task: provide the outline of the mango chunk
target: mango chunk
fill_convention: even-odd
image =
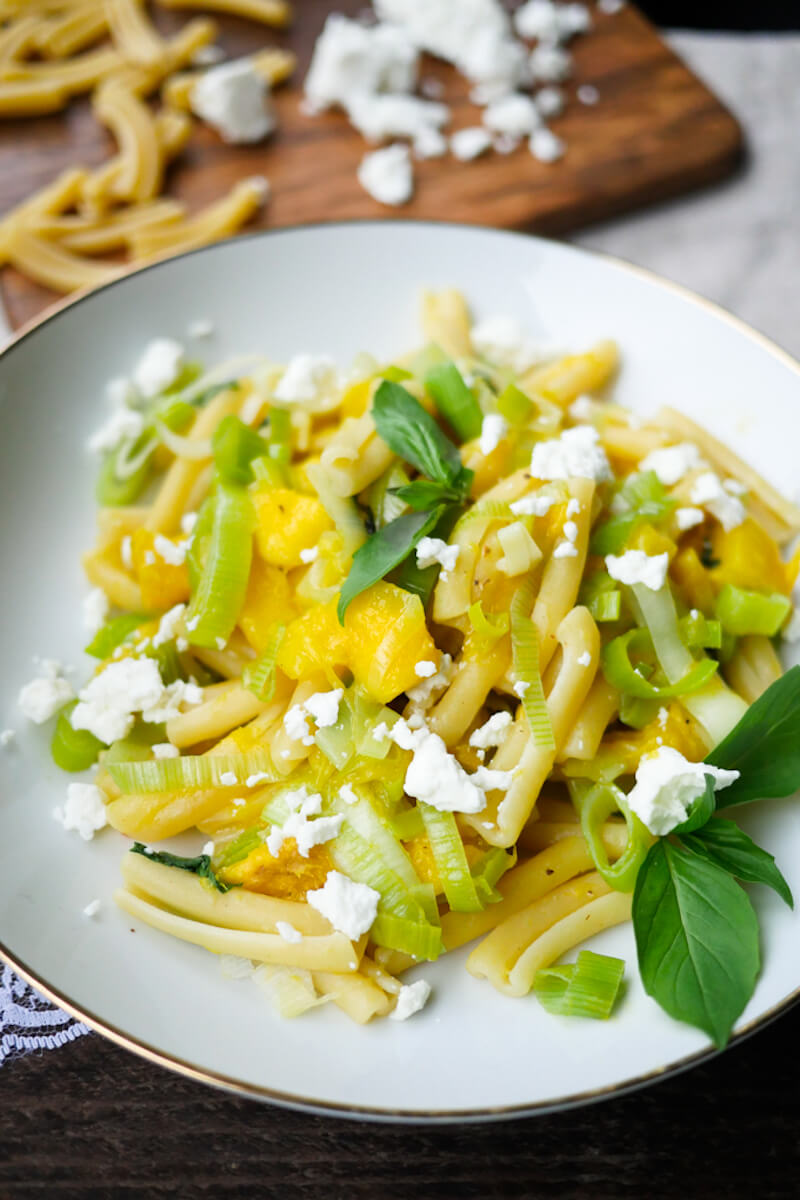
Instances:
[[[176,563],[167,561],[156,548],[156,536],[160,545],[166,540],[178,551],[177,543],[140,527],[131,534],[131,550],[135,573],[141,589],[142,603],[146,610],[165,610],[189,600],[190,586],[188,570],[185,562]]]
[[[290,584],[283,570],[264,561],[259,555],[254,555],[245,601],[239,619],[240,627],[251,646],[260,654],[265,650],[270,640],[272,631],[277,622],[288,623],[296,614]]]
[[[718,588],[727,583],[744,589],[788,594],[791,590],[786,568],[780,557],[777,545],[760,524],[749,517],[741,525],[726,531],[716,522],[712,535],[712,554],[720,563],[709,574]]]
[[[219,874],[226,883],[242,885],[245,889],[269,895],[276,898],[302,901],[308,891],[322,887],[332,864],[328,855],[322,846],[311,847],[307,858],[300,855],[294,839],[288,838],[283,844],[277,857],[273,857],[266,845],[259,846],[242,861],[222,869]]]
[[[427,628],[423,604],[418,596],[386,582],[378,582],[353,600],[344,616],[349,646],[348,664],[357,682],[363,685],[376,700],[384,703],[421,682],[415,670],[416,663],[423,660],[439,662],[440,655]]]
[[[254,491],[252,496],[256,514],[256,543],[261,556],[266,562],[279,567],[291,568],[302,565],[301,551],[315,547],[322,533],[333,527],[330,518],[318,499],[287,488],[267,488]]]

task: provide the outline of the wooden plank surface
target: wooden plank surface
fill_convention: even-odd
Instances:
[[[367,147],[340,112],[309,118],[301,110],[301,84],[313,45],[329,10],[359,12],[362,0],[298,0],[293,28],[281,34],[236,18],[220,19],[221,43],[231,57],[268,45],[286,45],[298,54],[299,66],[292,85],[276,92],[280,129],[268,142],[248,147],[226,146],[214,132],[198,123],[189,146],[170,171],[167,190],[195,209],[222,195],[237,178],[263,173],[272,181],[273,197],[254,225],[270,228],[309,222],[385,216],[460,221],[557,234],[721,178],[734,167],[741,153],[741,132],[735,119],[664,43],[645,19],[630,5],[611,16],[595,11],[593,32],[572,42],[575,68],[565,113],[551,124],[568,145],[567,155],[550,166],[533,160],[524,143],[512,155],[491,154],[465,165],[449,157],[416,164],[417,191],[411,203],[396,211],[379,205],[360,188],[354,172]],[[97,165],[113,152],[112,140],[90,113],[88,101],[77,101],[64,115],[0,122],[0,212],[4,212],[52,179],[66,165]],[[55,299],[54,294],[5,267],[0,284],[12,324],[19,326]],[[453,129],[477,123],[480,113],[468,100],[468,84],[446,65],[426,59],[422,75],[442,79],[453,114]],[[587,107],[576,100],[577,86],[589,83],[599,89],[599,104]],[[175,29],[190,15],[157,11],[158,23],[166,33]]]

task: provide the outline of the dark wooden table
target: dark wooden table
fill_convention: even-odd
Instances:
[[[570,1112],[500,1124],[430,1128],[363,1124],[284,1111],[224,1094],[155,1067],[95,1036],[85,1037],[56,1052],[16,1060],[0,1070],[0,1198],[43,1197],[59,1198],[237,1197],[264,1200],[486,1200],[549,1197],[607,1200],[711,1197],[767,1200],[800,1195],[800,1006],[769,1027],[706,1065],[640,1092]]]

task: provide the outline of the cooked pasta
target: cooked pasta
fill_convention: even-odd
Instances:
[[[137,844],[125,856],[117,901],[133,918],[220,955],[237,955],[290,1014],[331,999],[355,1021],[410,1014],[424,1003],[429,985],[398,978],[407,969],[473,942],[467,969],[508,996],[526,995],[548,967],[595,934],[629,919],[636,872],[656,839],[636,796],[640,767],[669,753],[690,772],[782,671],[771,640],[793,621],[790,596],[797,565],[783,562],[776,536],[800,531],[800,513],[716,441],[676,412],[638,423],[604,396],[619,363],[613,343],[528,368],[523,376],[473,348],[467,300],[451,290],[425,297],[423,322],[430,344],[388,365],[364,356],[346,373],[327,358],[301,354],[283,366],[259,356],[207,368],[185,361],[177,343],[153,343],[144,353],[112,432],[103,431],[98,544],[83,559],[89,578],[114,610],[90,643],[98,671],[60,721],[57,762],[73,770],[97,761],[101,819]],[[155,245],[177,214],[153,205],[117,235]],[[210,843],[182,858],[152,843],[191,832]],[[92,250],[95,227],[72,222],[60,235]],[[42,229],[67,220],[40,203]]]

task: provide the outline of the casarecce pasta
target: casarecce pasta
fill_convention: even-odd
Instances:
[[[402,982],[402,972],[473,942],[466,969],[511,997],[528,994],[541,971],[599,931],[628,920],[635,873],[654,838],[630,788],[640,764],[670,751],[689,767],[699,762],[782,671],[771,640],[794,621],[789,597],[798,565],[780,552],[800,527],[800,512],[710,435],[672,409],[643,421],[607,399],[619,358],[610,341],[569,357],[544,360],[532,350],[522,371],[523,332],[490,345],[457,291],[428,295],[422,308],[428,344],[387,364],[364,354],[345,372],[325,356],[299,355],[283,366],[259,355],[207,369],[185,361],[180,345],[167,341],[148,346],[109,428],[101,431],[100,536],[84,563],[104,616],[89,646],[97,671],[59,719],[53,753],[68,770],[98,764],[92,791],[96,828],[107,822],[136,845],[125,857],[117,902],[133,917],[239,964],[276,991],[282,1012],[292,1016],[329,999],[356,1021],[416,1011],[428,996],[428,981]],[[195,853],[179,855],[157,844],[178,835],[195,836]]]

